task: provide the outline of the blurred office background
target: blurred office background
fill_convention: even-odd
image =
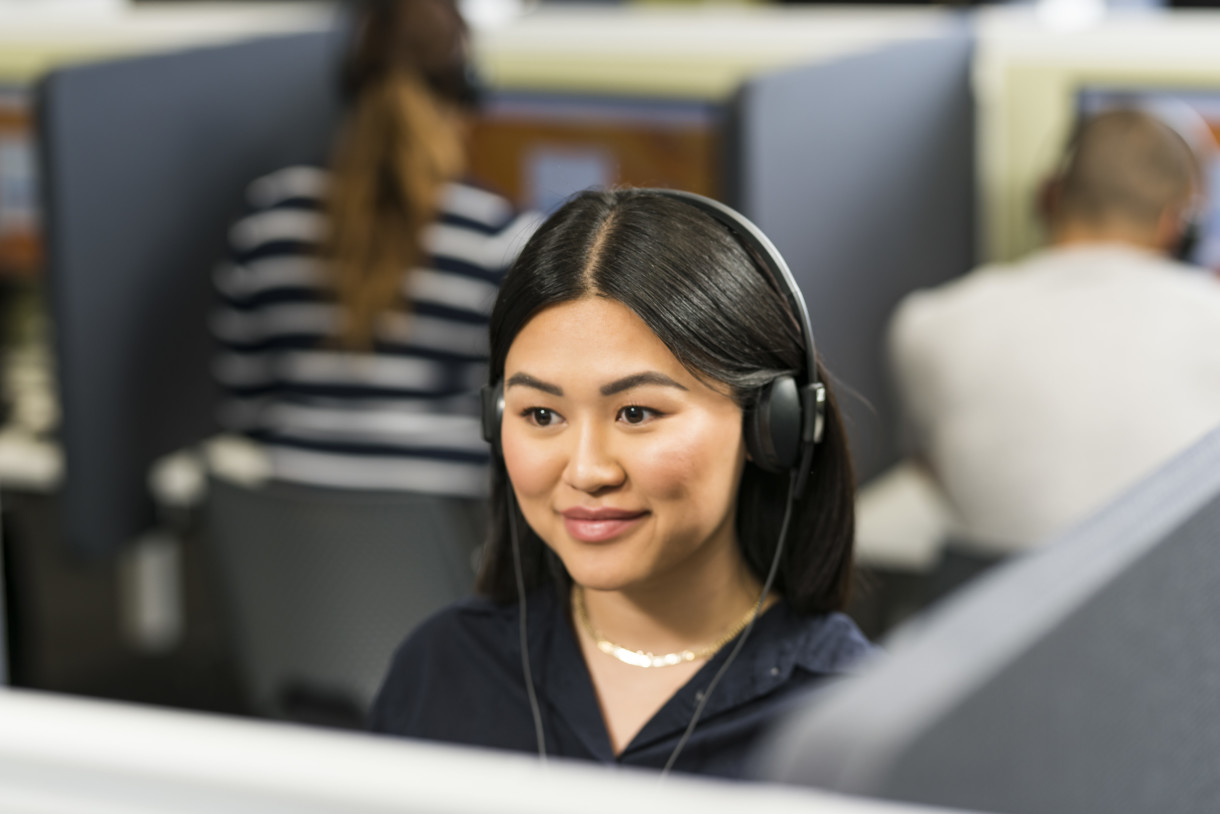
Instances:
[[[938,570],[946,530],[935,506],[905,473],[882,349],[888,314],[904,294],[963,274],[981,261],[1013,259],[1040,242],[1030,200],[1078,114],[1103,93],[1184,97],[1213,122],[1220,122],[1219,13],[1147,3],[1058,0],[998,5],[912,4],[902,6],[738,3],[518,3],[469,0],[476,59],[490,91],[474,136],[473,174],[527,206],[548,209],[576,188],[605,183],[676,186],[720,197],[755,219],[785,255],[806,295],[821,353],[843,384],[862,488],[859,554],[864,579],[851,613],[878,638],[948,590]],[[250,696],[235,634],[245,623],[227,600],[207,508],[193,497],[196,484],[151,483],[153,466],[176,450],[193,448],[212,435],[204,274],[223,255],[222,234],[183,265],[183,320],[161,353],[176,368],[173,377],[122,376],[124,348],[149,345],[121,303],[148,296],[147,280],[176,270],[140,267],[147,235],[135,221],[123,232],[85,234],[101,212],[140,219],[157,199],[169,218],[187,190],[118,180],[148,154],[131,146],[162,131],[164,110],[188,108],[173,84],[208,95],[196,78],[174,73],[245,61],[257,73],[261,53],[281,68],[298,60],[323,78],[337,14],[327,3],[120,2],[116,0],[0,0],[0,478],[7,671],[17,686],[234,714],[264,714]],[[318,691],[295,717],[308,722],[352,725],[349,705]],[[1211,216],[1198,259],[1220,266],[1220,230]],[[325,86],[314,88],[321,116],[333,102]],[[221,162],[229,139],[200,146]],[[137,393],[144,406],[126,405],[123,393]],[[115,186],[88,189],[89,177]]]

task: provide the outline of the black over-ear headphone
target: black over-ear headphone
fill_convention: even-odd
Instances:
[[[773,244],[759,228],[739,212],[715,200],[689,192],[665,189],[642,189],[638,191],[681,200],[710,216],[729,230],[775,287],[787,300],[802,333],[806,362],[803,382],[791,375],[780,376],[762,387],[753,407],[745,412],[743,427],[747,450],[754,463],[765,471],[776,473],[796,471],[795,495],[802,492],[811,466],[814,448],[823,437],[826,406],[826,391],[818,376],[814,339],[805,301],[786,262]],[[482,425],[484,438],[492,445],[494,455],[500,456],[500,432],[504,409],[503,382],[482,389]]]

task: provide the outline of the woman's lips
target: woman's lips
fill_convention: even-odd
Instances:
[[[600,542],[612,540],[642,522],[648,513],[644,511],[632,511],[613,509],[571,509],[561,512],[566,531],[572,538],[584,542]]]

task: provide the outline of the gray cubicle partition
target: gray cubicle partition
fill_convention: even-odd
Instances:
[[[1220,607],[1220,432],[1219,428],[1082,525],[986,575],[894,636],[880,661],[790,718],[759,755],[758,766],[768,779],[890,799],[995,812],[1099,814],[1215,811],[1220,797],[1220,641],[1215,629]]]
[[[50,302],[62,413],[61,437],[67,466],[62,498],[65,537],[72,550],[93,555],[106,554],[150,525],[153,509],[145,483],[149,464],[160,456],[213,433],[215,394],[208,373],[213,348],[205,325],[213,303],[209,274],[223,256],[226,227],[241,210],[243,188],[256,176],[292,162],[323,160],[338,101],[334,61],[340,34],[321,32],[260,39],[230,45],[68,68],[50,73],[37,91]]]
[[[884,355],[884,330],[893,307],[904,293],[965,273],[974,263],[974,111],[969,79],[973,37],[968,18],[950,19],[938,36],[883,46],[871,52],[756,77],[744,85],[735,106],[732,200],[768,234],[787,260],[807,300],[818,349],[837,383],[856,394],[839,390],[861,482],[897,460],[896,425]]]

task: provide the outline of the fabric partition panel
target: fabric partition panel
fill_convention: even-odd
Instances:
[[[933,285],[966,272],[974,263],[974,110],[969,80],[973,38],[968,16],[950,18],[937,36],[886,45],[864,53],[758,76],[744,85],[732,109],[736,161],[730,160],[734,203],[766,232],[786,258],[806,298],[819,353],[837,384],[861,483],[898,459],[896,423],[884,353],[884,331],[892,310],[902,296],[915,288]]]
[[[62,413],[61,435],[67,471],[62,496],[63,531],[69,546],[81,555],[106,555],[150,525],[154,509],[146,484],[149,466],[157,457],[195,442],[215,431],[216,394],[210,372],[212,345],[206,322],[214,303],[209,276],[223,258],[226,229],[242,209],[244,187],[257,176],[289,163],[322,160],[337,107],[337,31],[254,39],[236,44],[66,68],[49,74],[37,90],[48,260],[49,295]]]
[[[1032,552],[1001,565],[890,637],[885,658],[792,718],[760,754],[759,767],[768,779],[910,802],[992,812],[1211,812],[1220,794],[1216,755],[1220,750],[1220,644],[1213,621],[1220,616],[1220,547],[1220,432],[1215,431],[1087,521]]]

